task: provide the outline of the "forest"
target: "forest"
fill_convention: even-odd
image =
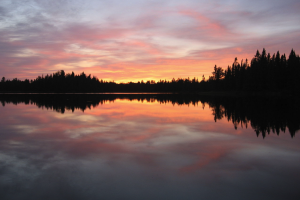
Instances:
[[[169,80],[161,80],[157,82],[151,80],[118,84],[112,81],[108,82],[91,75],[88,75],[83,72],[80,74],[74,74],[74,72],[66,74],[64,70],[61,70],[49,75],[42,75],[33,80],[26,79],[22,80],[15,78],[11,80],[2,77],[0,84],[0,92],[4,93],[11,92],[16,93],[20,92],[25,93],[91,93],[114,92],[141,92],[194,93],[214,91],[231,91],[254,92],[273,92],[296,95],[300,89],[300,59],[293,49],[292,49],[287,59],[285,54],[282,55],[278,52],[271,56],[264,48],[260,54],[259,49],[249,63],[248,59],[239,61],[235,57],[233,64],[224,69],[215,65],[211,76],[206,80],[203,74],[201,81],[196,78],[180,78]]]

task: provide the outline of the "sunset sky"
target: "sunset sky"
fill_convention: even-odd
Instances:
[[[124,1],[102,0],[0,0],[0,76],[9,79],[17,77],[22,80],[26,78],[32,79],[40,75],[50,74],[59,70],[63,70],[67,73],[74,71],[76,75],[82,72],[94,75],[101,79],[121,82],[165,79],[195,77],[200,79],[203,74],[207,77],[211,74],[214,65],[225,67],[232,64],[236,56],[239,60],[253,57],[257,49],[261,51],[264,48],[272,54],[279,50],[281,54],[289,54],[292,48],[299,54],[300,50],[300,0],[212,0],[208,1],[196,0],[128,0]]]

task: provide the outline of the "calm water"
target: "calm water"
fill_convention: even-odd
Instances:
[[[185,98],[178,99],[153,96],[114,96],[86,98],[77,101],[75,97],[58,98],[46,97],[33,99],[29,97],[1,97],[0,118],[0,199],[107,199],[260,199],[300,199],[299,178],[300,156],[299,117],[292,116],[300,109],[287,111],[285,101],[264,110],[259,106],[275,104],[267,101],[252,107],[242,100],[228,100],[223,102],[222,98],[207,99],[195,98],[191,99]]]

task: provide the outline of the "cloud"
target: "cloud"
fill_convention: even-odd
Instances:
[[[198,35],[198,39],[203,37],[203,40],[207,40],[211,38],[214,39],[222,38],[224,41],[224,37],[233,36],[234,36],[226,26],[219,21],[214,20],[209,18],[202,14],[194,10],[190,9],[184,9],[179,11],[180,14],[193,18],[196,22],[195,27],[196,31],[193,32]]]
[[[113,1],[78,1],[56,0],[50,2],[29,0],[23,1],[6,1],[0,8],[0,18],[1,22],[0,35],[0,75],[9,78],[34,78],[42,74],[51,73],[59,69],[90,73],[99,77],[122,81],[129,80],[131,75],[134,80],[151,78],[160,79],[175,77],[199,77],[199,73],[208,75],[214,65],[226,66],[231,63],[234,57],[246,57],[250,60],[257,49],[265,48],[271,52],[279,50],[283,53],[288,53],[292,47],[298,52],[297,40],[300,27],[297,23],[300,16],[297,11],[299,3],[293,0],[287,2],[273,1],[254,2],[238,1],[213,1],[204,4],[200,1],[166,1],[161,4],[157,1],[130,1],[126,3],[117,3]],[[184,70],[188,67],[189,71]]]

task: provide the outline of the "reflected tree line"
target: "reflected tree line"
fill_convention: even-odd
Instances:
[[[18,104],[22,103],[35,105],[40,108],[54,110],[61,113],[78,109],[84,112],[87,109],[91,109],[107,102],[112,102],[117,99],[136,100],[142,102],[154,102],[156,101],[162,104],[172,103],[174,105],[208,106],[211,108],[213,117],[216,122],[222,119],[226,119],[233,123],[233,127],[236,129],[239,127],[246,128],[251,126],[255,131],[258,136],[266,137],[267,134],[273,133],[278,135],[282,132],[289,132],[292,138],[294,137],[296,132],[300,130],[300,106],[296,98],[262,97],[240,97],[236,98],[232,97],[222,97],[222,98],[214,96],[171,94],[84,94],[86,95],[75,94],[0,94],[0,101],[3,107],[4,106],[9,103]]]
[[[222,98],[211,97],[207,102],[212,109],[214,117],[215,122],[224,118],[233,123],[235,130],[238,127],[246,128],[250,125],[255,131],[257,136],[261,135],[264,138],[268,134],[273,133],[279,135],[280,132],[284,132],[288,131],[291,135],[291,137],[294,137],[296,132],[300,130],[300,108],[298,99],[294,98],[281,98],[259,97],[261,98],[254,97],[248,98],[250,97],[230,98],[232,97]]]
[[[298,76],[300,73],[300,60],[299,55],[296,55],[295,51],[291,50],[290,54],[287,59],[285,54],[281,55],[278,50],[277,54],[270,55],[264,48],[261,53],[257,50],[255,55],[249,63],[247,60],[239,62],[236,57],[233,64],[225,69],[215,66],[211,75],[207,81],[203,75],[201,81],[196,78],[177,79],[173,78],[171,81],[163,80],[156,82],[152,80],[117,84],[113,81],[109,81],[99,80],[96,76],[88,75],[83,72],[80,74],[74,74],[74,72],[67,74],[62,70],[52,74],[39,76],[33,80],[26,79],[23,81],[16,78],[12,80],[7,80],[3,76],[0,83],[0,92],[69,92],[73,93],[80,92],[165,92],[188,92],[192,93],[206,91],[242,91],[259,92],[263,91],[278,92],[282,92],[295,95],[300,89],[300,80]]]

